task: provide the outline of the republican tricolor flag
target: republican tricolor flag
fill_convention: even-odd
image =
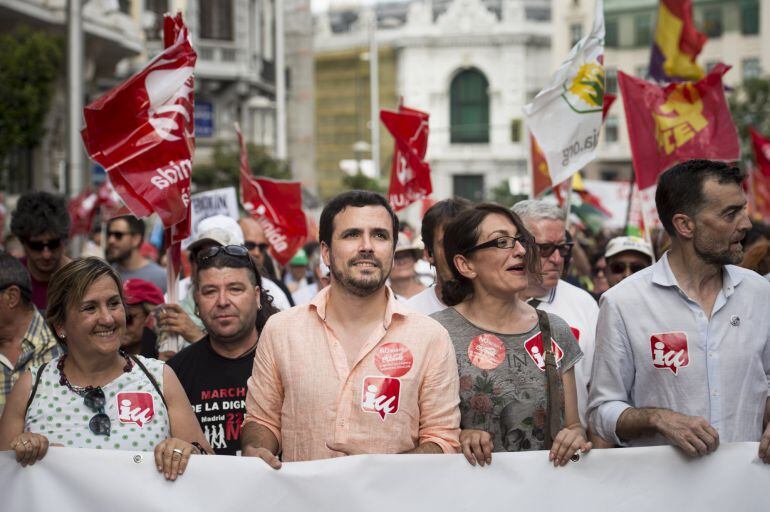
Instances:
[[[705,35],[697,31],[694,24],[692,14],[692,0],[660,0],[658,12],[657,24],[651,51],[649,71],[650,76],[659,82],[689,81],[701,79],[705,74],[703,69],[696,63],[696,59],[707,39]]]

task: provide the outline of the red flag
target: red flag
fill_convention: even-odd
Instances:
[[[755,214],[761,217],[765,220],[770,219],[770,178],[755,169],[751,174],[751,191],[752,199],[751,203]]]
[[[552,187],[552,183],[548,169],[548,165],[544,154],[538,144],[533,134],[530,133],[531,169],[533,193],[533,198],[539,196]]]
[[[730,68],[720,63],[704,78],[694,83],[688,82],[673,84],[661,88],[654,84],[619,72],[618,79],[625,109],[634,168],[639,189],[645,189],[656,184],[658,175],[678,162],[698,158],[732,161],[739,159],[740,151],[738,136],[725,99],[722,77]]]
[[[749,128],[751,138],[755,156],[756,166],[761,173],[768,178],[770,178],[770,140],[762,136],[758,131],[753,128]]]
[[[246,146],[238,126],[236,126],[240,147],[241,202],[243,206],[260,224],[271,247],[271,254],[281,266],[285,266],[306,241],[308,230],[308,224],[302,208],[301,183],[253,177],[249,167]]]
[[[429,130],[429,114],[420,111],[400,106],[398,112],[380,110],[380,119],[395,139],[395,144],[388,195],[388,199],[395,212],[403,209],[413,202],[426,198],[432,193],[429,164],[424,160],[427,149]]]
[[[167,48],[142,70],[117,87],[111,90],[84,109],[85,125],[82,136],[89,155],[107,170],[114,188],[134,215],[144,217],[156,212],[166,228],[173,228],[173,241],[178,242],[190,235],[190,187],[192,166],[191,159],[194,149],[193,122],[193,71],[197,56],[189,41],[189,35],[180,13],[174,18],[164,16],[164,39]]]
[[[605,93],[603,97],[603,106],[602,121],[606,120],[607,115],[610,109],[616,100],[617,99],[617,95],[610,93]]]
[[[69,200],[67,204],[67,208],[71,221],[69,236],[72,237],[79,235],[89,235],[98,204],[98,195],[89,187],[77,196]]]

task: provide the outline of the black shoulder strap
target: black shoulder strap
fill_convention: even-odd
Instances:
[[[35,380],[27,403],[25,411],[25,416],[26,418],[26,413],[29,409],[34,398],[44,370],[48,363],[46,362],[41,365],[38,369],[35,375]]]
[[[164,395],[157,381],[154,376],[150,373],[144,364],[135,355],[131,354],[130,357],[145,374],[148,378],[154,387],[161,398],[166,409],[168,412],[168,406],[165,399]]]
[[[539,324],[543,342],[543,352],[545,364],[546,380],[546,426],[544,434],[544,448],[550,449],[554,439],[561,427],[562,405],[559,384],[559,378],[557,369],[555,351],[551,334],[550,322],[547,313],[541,310],[537,310]]]

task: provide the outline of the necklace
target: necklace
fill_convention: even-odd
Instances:
[[[60,374],[59,384],[68,388],[77,394],[83,396],[97,387],[89,385],[84,387],[72,385],[69,381],[64,371],[64,367],[67,356],[66,352],[65,354],[61,356],[57,364],[57,369]],[[129,356],[123,349],[119,349],[119,354],[127,361],[122,372],[127,373],[131,371],[133,364]]]

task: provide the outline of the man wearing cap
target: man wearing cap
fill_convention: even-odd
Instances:
[[[648,242],[641,238],[633,236],[622,236],[611,239],[607,245],[605,253],[606,267],[605,273],[608,281],[609,287],[613,287],[629,276],[651,265],[654,258],[654,254],[651,246]]]
[[[14,384],[23,373],[30,368],[35,367],[52,360],[62,354],[63,350],[49,329],[43,317],[31,300],[31,287],[29,274],[19,260],[4,252],[0,252],[0,414],[5,406],[6,398]]]
[[[288,270],[284,276],[285,285],[292,295],[302,288],[308,285],[307,274],[309,261],[306,253],[304,249],[299,249],[291,259],[288,264]]]
[[[742,185],[745,176],[741,170],[724,163],[706,160],[692,160],[674,166],[659,177],[655,200],[661,222],[671,239],[671,248],[653,265],[630,276],[603,294],[597,332],[597,343],[588,413],[593,432],[605,440],[623,446],[675,445],[694,458],[713,452],[723,442],[759,442],[759,458],[770,464],[770,405],[768,385],[770,378],[770,283],[754,272],[735,266],[742,258],[741,241],[751,226]]]
[[[160,289],[151,282],[135,278],[126,280],[123,284],[124,301],[126,306],[126,330],[121,346],[128,353],[151,358],[158,358],[157,335],[148,325],[153,320],[151,316],[156,307],[164,303],[164,296]],[[203,333],[199,331],[196,340],[202,337]],[[174,354],[170,352],[169,357]]]
[[[426,315],[441,311],[447,307],[441,299],[441,291],[444,281],[452,278],[452,274],[448,267],[443,254],[443,240],[444,228],[456,216],[465,209],[471,206],[471,202],[462,198],[452,198],[437,202],[427,210],[422,220],[421,235],[426,260],[435,267],[435,283],[406,301],[406,305]]]
[[[419,280],[416,270],[416,264],[423,252],[423,246],[418,242],[412,242],[406,234],[402,232],[399,233],[395,251],[393,268],[390,278],[390,285],[397,299],[403,302],[425,290],[426,288]]]
[[[350,191],[329,201],[321,214],[319,230],[322,256],[331,269],[331,284],[319,293],[309,305],[296,307],[271,317],[261,334],[248,387],[242,439],[244,456],[260,457],[273,468],[280,468],[279,452],[284,462],[312,460],[364,453],[456,453],[459,447],[459,380],[455,355],[448,333],[437,322],[400,304],[385,284],[392,266],[399,220],[381,195],[363,191]]]
[[[528,288],[522,295],[522,299],[529,299],[529,304],[546,312],[556,314],[567,322],[585,356],[575,365],[575,379],[577,387],[578,410],[582,425],[587,425],[586,411],[594,349],[596,324],[599,309],[594,298],[587,292],[561,279],[564,272],[566,262],[571,255],[573,244],[567,240],[565,211],[557,205],[538,200],[525,200],[515,204],[512,209],[517,214],[534,237],[540,253],[541,281],[531,280]]]
[[[314,281],[310,283],[293,294],[293,299],[296,306],[309,304],[316,295],[330,283],[330,269],[322,260],[316,252],[310,260],[310,265],[313,272]]]

